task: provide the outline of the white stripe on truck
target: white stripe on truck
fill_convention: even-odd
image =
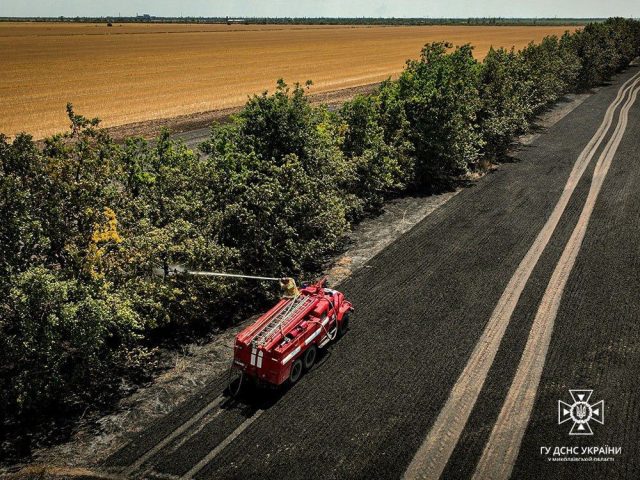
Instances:
[[[283,365],[287,363],[301,351],[301,347],[299,346],[298,346],[288,355],[282,361],[282,363]]]
[[[323,328],[318,328],[315,332],[310,335],[305,341],[305,345],[307,345],[311,343],[320,333],[322,329]]]
[[[263,351],[261,350],[259,350],[257,356],[257,368],[261,368],[262,366],[263,355]]]

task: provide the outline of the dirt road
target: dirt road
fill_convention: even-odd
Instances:
[[[233,400],[223,396],[225,378],[213,378],[208,386],[140,435],[132,435],[129,444],[94,469],[116,477],[177,478],[474,478],[640,478],[640,430],[637,423],[640,394],[635,381],[640,364],[640,170],[637,151],[640,134],[640,108],[635,100],[640,83],[640,69],[633,67],[584,102],[517,154],[514,161],[459,193],[340,286],[357,307],[349,331],[296,386],[285,391]],[[558,400],[569,400],[570,389],[593,389],[593,400],[605,399],[604,424],[592,422],[593,436],[569,436],[569,427],[558,423]],[[540,448],[606,446],[621,447],[614,461],[550,461]]]

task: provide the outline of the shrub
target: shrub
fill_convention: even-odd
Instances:
[[[526,67],[526,77],[529,88],[528,96],[532,112],[538,113],[570,90],[575,84],[580,66],[580,59],[570,47],[569,42],[570,37],[564,36],[560,39],[554,36],[544,38],[540,44],[529,44],[520,54]]]
[[[588,89],[598,85],[607,80],[623,65],[625,53],[620,51],[616,45],[616,24],[606,23],[594,23],[586,26],[571,37],[574,50],[581,60],[581,68],[578,75],[577,82],[578,87],[582,89]],[[620,29],[624,25],[617,25]]]
[[[407,62],[406,68],[398,80],[398,95],[408,124],[407,135],[414,148],[416,184],[421,187],[428,187],[450,176],[465,172],[469,163],[475,160],[482,145],[482,140],[478,131],[476,117],[480,102],[478,87],[479,83],[480,66],[472,57],[472,48],[468,45],[457,47],[451,54],[446,51],[451,45],[443,43],[434,43],[424,46],[420,60]]]
[[[385,130],[381,122],[381,113],[380,96],[359,96],[351,101],[345,103],[340,110],[340,117],[346,124],[345,138],[342,149],[354,171],[354,176],[346,188],[362,201],[363,210],[369,212],[376,212],[381,208],[385,199],[395,192],[401,191],[409,183],[413,180],[412,175],[411,161],[402,145],[395,145],[385,138]]]
[[[504,49],[490,49],[483,63],[480,82],[480,96],[482,101],[478,114],[478,118],[482,136],[485,142],[484,155],[490,158],[499,158],[505,154],[512,141],[514,136],[527,130],[534,108],[531,99],[531,93],[533,89],[532,81],[528,76],[527,68],[524,57],[513,50],[509,51]]]
[[[42,416],[43,412],[63,405],[69,408],[86,402],[97,396],[114,376],[108,370],[114,367],[114,357],[120,348],[132,345],[139,332],[139,316],[128,299],[91,284],[74,279],[65,279],[60,273],[41,267],[32,267],[13,277],[8,289],[8,295],[2,306],[0,345],[0,362],[3,366],[3,374],[0,378],[5,414]]]

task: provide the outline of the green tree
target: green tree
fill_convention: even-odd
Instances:
[[[482,145],[482,140],[478,132],[476,116],[480,105],[480,100],[478,91],[480,67],[472,55],[472,47],[468,45],[457,47],[449,53],[451,45],[440,42],[426,45],[423,49],[419,60],[408,61],[405,69],[398,81],[398,95],[401,100],[409,127],[408,136],[413,145],[416,159],[415,167],[417,185],[427,187],[452,175],[458,175],[466,171],[469,164],[475,160]]]
[[[484,152],[491,159],[498,159],[506,153],[515,135],[522,133],[527,130],[533,111],[533,107],[530,96],[533,89],[532,80],[528,78],[526,65],[523,57],[513,50],[495,49],[491,48],[484,60],[482,67],[480,86],[481,107],[478,116],[482,134],[485,143]]]
[[[580,60],[571,47],[569,37],[564,35],[560,40],[554,36],[548,36],[543,39],[541,43],[537,44],[531,43],[520,52],[526,68],[526,77],[529,87],[529,102],[533,113],[538,113],[570,90],[575,83],[580,67]]]
[[[581,68],[578,75],[577,82],[578,87],[582,89],[588,89],[598,85],[609,78],[620,67],[622,60],[622,55],[617,49],[612,27],[606,24],[594,23],[587,25],[572,36],[573,49],[581,60]]]
[[[362,201],[363,212],[377,212],[382,206],[385,199],[395,192],[401,191],[412,178],[411,161],[405,148],[400,145],[388,144],[385,140],[385,132],[381,122],[380,96],[359,96],[343,105],[339,115],[346,125],[345,139],[343,145],[343,151],[354,170],[354,175],[347,189]]]

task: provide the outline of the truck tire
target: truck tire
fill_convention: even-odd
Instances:
[[[301,359],[296,359],[291,366],[289,378],[289,383],[293,385],[301,378],[303,370],[303,364]]]
[[[314,364],[316,360],[317,356],[317,349],[316,345],[311,345],[307,350],[304,355],[303,360],[303,365],[305,370],[309,370]]]
[[[348,331],[349,327],[349,314],[345,313],[342,320],[339,324],[338,327],[337,338],[339,338],[343,337],[346,332]]]
[[[242,390],[244,382],[244,373],[240,370],[237,369],[232,366],[229,371],[228,380],[228,391],[232,398],[238,397]]]

